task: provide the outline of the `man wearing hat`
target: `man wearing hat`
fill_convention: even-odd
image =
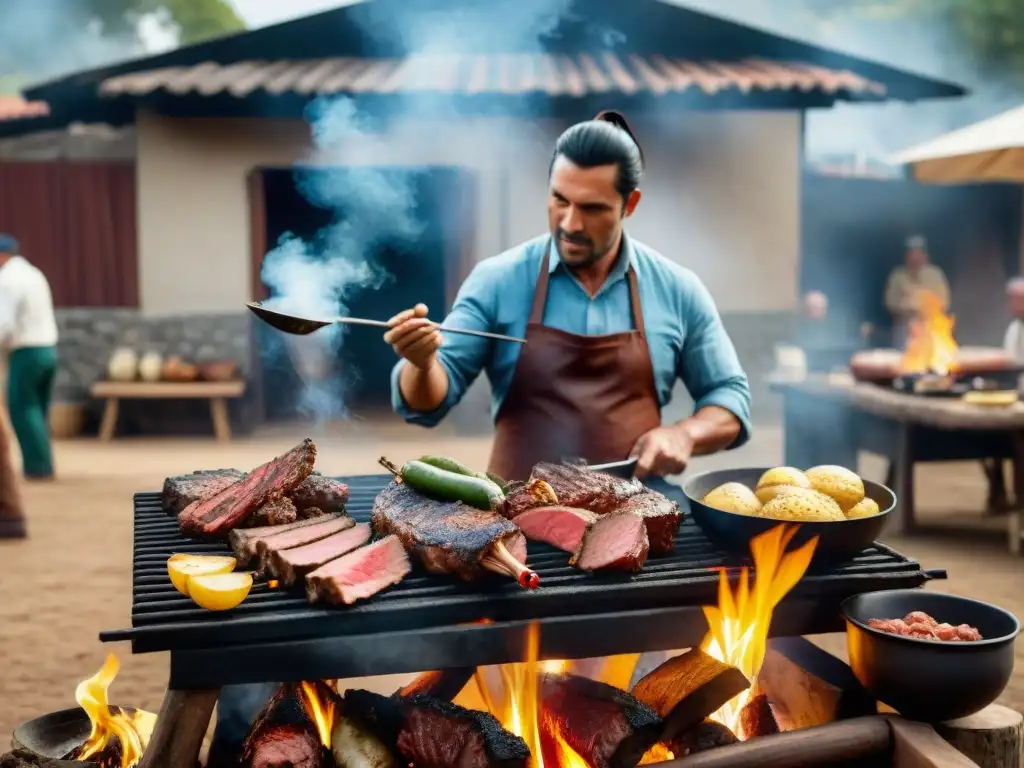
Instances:
[[[25,478],[43,480],[53,478],[53,464],[48,415],[57,364],[56,348],[58,333],[49,283],[41,271],[18,253],[18,241],[10,235],[0,234],[0,348],[8,353],[8,406],[11,422],[21,448]]]
[[[949,308],[950,292],[946,277],[940,267],[931,264],[924,236],[916,235],[907,239],[904,265],[896,268],[890,275],[886,287],[885,304],[893,319],[893,336],[894,346],[902,348],[906,345],[910,323],[914,318],[918,308],[918,294],[922,291],[930,292],[941,299],[943,311]]]

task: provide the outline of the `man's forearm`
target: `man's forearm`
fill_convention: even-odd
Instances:
[[[422,413],[428,413],[434,411],[444,402],[449,390],[449,380],[445,368],[435,359],[430,368],[423,370],[407,362],[402,365],[399,375],[399,388],[403,399],[409,409]]]
[[[729,448],[740,435],[742,428],[740,421],[730,410],[717,406],[706,406],[691,416],[674,424],[673,427],[685,431],[693,442],[693,455],[705,455]]]

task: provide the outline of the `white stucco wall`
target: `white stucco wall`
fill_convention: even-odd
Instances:
[[[800,197],[800,119],[798,113],[693,113],[660,121],[638,121],[635,128],[644,146],[648,164],[645,198],[629,227],[632,235],[695,270],[706,281],[723,312],[790,309],[796,306]],[[266,120],[177,119],[141,114],[138,121],[138,220],[140,244],[140,298],[146,314],[234,311],[250,298],[249,210],[245,177],[251,168],[310,159],[308,130],[302,123]],[[400,126],[386,136],[365,136],[347,141],[343,153],[322,161],[339,164],[464,166],[477,172],[479,218],[475,234],[477,254],[483,258],[545,230],[546,173],[552,145],[564,125],[553,121],[522,122],[497,119],[482,119],[438,126]]]

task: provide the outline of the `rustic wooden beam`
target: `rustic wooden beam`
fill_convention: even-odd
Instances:
[[[986,764],[979,765],[953,747],[941,738],[931,726],[897,717],[888,717],[893,739],[893,751],[892,762],[893,768],[991,768]]]
[[[406,697],[418,695],[425,695],[450,701],[454,700],[473,677],[476,671],[476,667],[461,667],[421,673],[412,681],[396,691],[394,695],[400,697]]]
[[[985,768],[1021,768],[1024,749],[1024,715],[1001,705],[991,705],[976,714],[965,718],[935,725],[935,731],[955,748]]]
[[[167,689],[152,735],[138,768],[195,768],[199,763],[200,750],[215,706],[220,693],[220,689],[182,691]]]

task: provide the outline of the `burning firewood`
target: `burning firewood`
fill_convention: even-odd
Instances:
[[[739,724],[739,735],[745,740],[771,735],[779,732],[779,728],[767,696],[762,693],[757,693],[743,708],[740,713]]]
[[[244,741],[239,768],[329,768],[334,764],[329,750],[331,718],[337,695],[323,683],[283,684],[257,717]]]
[[[397,691],[394,696],[405,698],[418,695],[429,696],[447,701],[453,701],[468,683],[476,671],[476,667],[464,667],[433,671],[421,673],[411,682]]]
[[[669,742],[668,745],[676,759],[693,755],[720,747],[738,743],[739,739],[726,725],[708,719]]]
[[[668,660],[640,680],[632,690],[632,695],[648,706],[664,720],[661,740],[667,742],[698,727],[707,717],[716,712],[725,704],[750,687],[750,683],[740,670],[716,660],[697,647],[686,653]]]
[[[540,720],[541,741],[547,745],[563,742],[593,768],[623,768],[636,766],[645,754],[657,741],[663,729],[662,720],[652,709],[625,691],[603,683],[572,675],[547,674],[542,677],[540,689],[542,716]]]

